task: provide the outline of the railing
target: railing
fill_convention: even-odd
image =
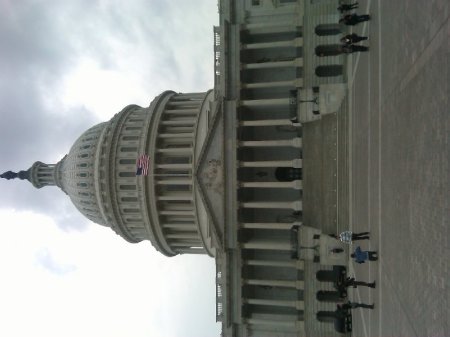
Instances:
[[[215,76],[214,81],[214,88],[217,90],[219,83],[221,72],[220,73],[221,55],[220,46],[221,44],[220,27],[216,26],[214,28],[214,72]]]
[[[222,283],[222,275],[221,271],[217,271],[216,276],[216,321],[222,321],[223,313],[223,307],[222,296],[223,298],[222,286],[221,281]]]

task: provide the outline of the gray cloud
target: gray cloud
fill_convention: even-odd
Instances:
[[[127,2],[113,0],[106,2],[89,0],[40,2],[25,0],[18,2],[0,2],[0,44],[2,48],[0,56],[0,136],[0,171],[27,169],[36,160],[53,163],[58,161],[61,154],[67,153],[71,145],[80,134],[98,121],[92,112],[81,106],[70,109],[48,105],[48,100],[58,102],[58,97],[52,97],[61,85],[65,74],[75,67],[82,56],[93,59],[104,69],[122,69],[139,72],[142,82],[149,94],[148,101],[164,90],[189,91],[210,89],[212,81],[212,27],[208,21],[213,16],[207,1],[198,3],[196,10],[192,12],[191,3],[184,1],[139,0]],[[46,188],[37,191],[26,182],[10,181],[0,181],[0,206],[45,213],[57,218],[64,214],[75,213],[67,198],[62,198],[58,189]],[[62,228],[69,229],[71,225],[78,229],[86,226],[75,216],[63,216],[58,223]],[[120,53],[128,57],[133,56],[136,64],[123,64]],[[204,73],[211,74],[209,78]]]

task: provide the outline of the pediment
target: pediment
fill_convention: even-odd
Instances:
[[[224,159],[224,125],[222,107],[220,103],[216,106],[214,115],[195,169],[195,178],[199,187],[200,193],[212,223],[212,229],[216,237],[218,244],[222,246],[222,240],[224,231],[225,219],[224,194],[224,171],[223,167]]]

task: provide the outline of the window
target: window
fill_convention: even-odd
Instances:
[[[136,190],[136,186],[134,185],[120,185],[120,190]]]
[[[137,136],[123,136],[123,138],[121,138],[125,141],[137,140],[140,138]]]
[[[135,164],[136,162],[136,160],[132,159],[120,159],[119,163],[122,164],[126,165],[127,164]]]
[[[137,151],[137,147],[122,147],[121,150],[121,152],[135,152]]]
[[[122,202],[136,202],[139,200],[135,197],[123,197],[121,198]]]

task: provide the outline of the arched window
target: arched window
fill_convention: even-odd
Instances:
[[[341,65],[327,65],[325,66],[320,66],[316,67],[315,72],[315,74],[319,77],[332,77],[339,76],[343,74],[343,66]]]
[[[315,27],[315,33],[320,36],[335,35],[342,33],[341,32],[341,26],[338,24],[321,24]]]

